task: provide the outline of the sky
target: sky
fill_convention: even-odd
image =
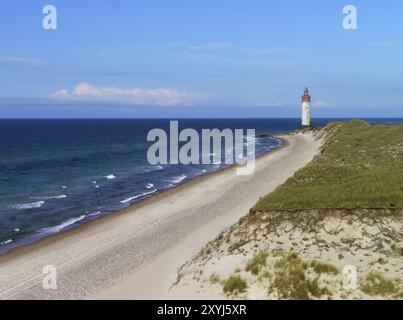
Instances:
[[[399,0],[352,0],[346,1],[294,0],[94,0],[5,0],[0,2],[0,118],[151,117],[300,117],[300,101],[306,85],[312,94],[312,117],[403,117],[403,2]],[[44,30],[42,22],[46,15],[41,10],[49,4],[57,8],[57,30]],[[353,4],[357,10],[357,29],[347,30],[343,27],[343,7]]]

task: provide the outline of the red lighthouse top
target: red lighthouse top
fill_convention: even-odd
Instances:
[[[310,97],[308,88],[306,86],[304,93],[304,95],[302,97],[302,102],[311,102],[311,97]]]

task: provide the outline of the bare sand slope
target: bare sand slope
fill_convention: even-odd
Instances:
[[[200,250],[204,245],[244,216],[260,197],[273,190],[299,169],[311,161],[320,148],[321,142],[310,134],[300,134],[283,137],[288,143],[286,147],[257,159],[255,174],[248,176],[237,176],[233,168],[195,180],[133,206],[126,210],[57,236],[51,237],[34,245],[20,249],[0,258],[0,299],[67,299],[90,298],[125,299],[155,299],[171,297],[169,288],[175,281],[178,268]],[[54,265],[58,273],[58,290],[46,290],[42,288],[43,268],[47,265]],[[176,296],[172,298],[188,298],[185,296]]]

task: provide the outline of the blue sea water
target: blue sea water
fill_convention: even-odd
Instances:
[[[169,120],[160,119],[84,120],[56,120],[0,120],[0,253],[4,253],[15,247],[33,242],[48,235],[72,228],[82,223],[116,211],[157,193],[204,174],[222,169],[225,164],[195,165],[149,165],[146,155],[148,148],[152,143],[147,141],[147,134],[151,129],[160,128],[169,132]],[[179,129],[192,128],[200,132],[203,129],[256,129],[256,155],[270,151],[281,146],[281,140],[265,135],[269,133],[285,133],[293,131],[299,127],[300,119],[181,119],[179,123]],[[403,121],[398,119],[371,119],[372,122],[394,123]],[[318,127],[325,125],[330,119],[316,119],[313,124]]]

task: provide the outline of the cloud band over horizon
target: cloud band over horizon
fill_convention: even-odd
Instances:
[[[180,106],[191,105],[195,103],[206,99],[210,95],[206,93],[180,90],[172,88],[157,88],[153,89],[139,88],[100,87],[84,82],[80,82],[71,93],[66,89],[57,90],[51,97],[61,100],[95,101],[113,102],[128,103],[138,105],[171,106]]]

